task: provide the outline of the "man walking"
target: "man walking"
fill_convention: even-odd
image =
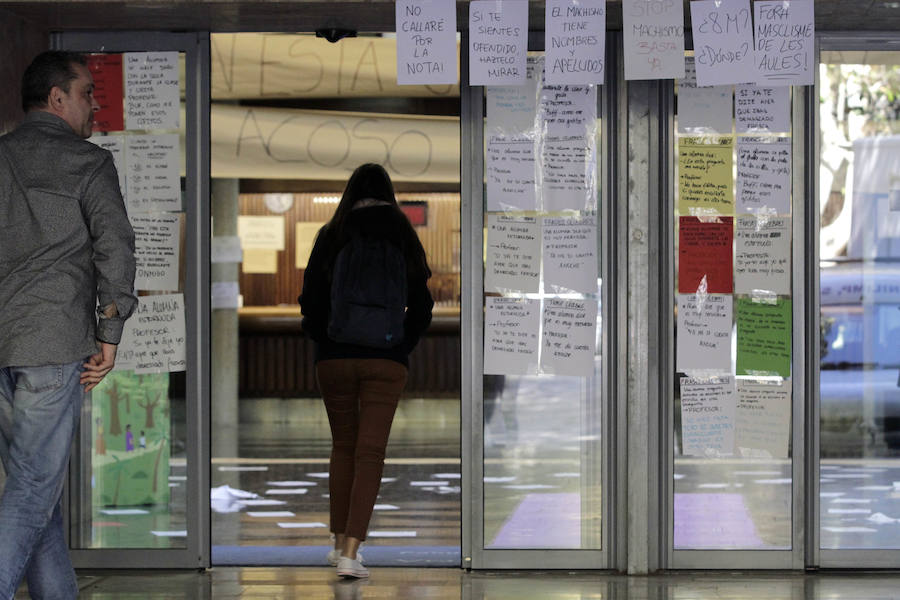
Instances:
[[[77,585],[64,537],[61,498],[64,475],[79,418],[83,393],[94,388],[113,367],[124,323],[136,307],[133,285],[135,272],[134,236],[125,210],[111,153],[85,140],[92,132],[94,113],[100,108],[93,96],[93,79],[83,56],[50,50],[37,56],[22,77],[22,97],[26,118],[23,124],[0,139],[0,456],[7,477],[0,503],[0,600],[11,600],[23,576],[34,598],[65,599],[77,597]]]

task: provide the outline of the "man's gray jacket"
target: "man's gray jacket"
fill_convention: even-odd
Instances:
[[[79,137],[63,119],[43,111],[30,111],[22,125],[0,139],[0,367],[61,364],[82,360],[98,351],[98,341],[118,344],[126,321],[138,303],[133,291],[135,271],[134,234],[125,210],[111,153]],[[97,313],[101,312],[114,304],[117,313],[109,318]]]

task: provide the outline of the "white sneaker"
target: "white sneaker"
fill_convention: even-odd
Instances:
[[[336,570],[337,575],[341,577],[352,578],[365,578],[369,577],[369,570],[363,566],[358,557],[356,560],[346,557],[341,556],[338,562]]]
[[[336,567],[339,561],[341,553],[339,549],[333,549],[327,553],[327,561],[331,566]]]
[[[336,567],[341,557],[341,551],[338,549],[333,549],[327,553],[327,561],[331,566]],[[363,559],[362,553],[357,551],[357,560],[361,562]]]

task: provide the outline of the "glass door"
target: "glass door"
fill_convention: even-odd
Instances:
[[[463,562],[470,568],[608,568],[611,554],[613,437],[608,348],[610,252],[606,250],[614,229],[609,215],[608,136],[604,125],[613,92],[608,85],[553,86],[543,80],[544,51],[529,52],[525,86],[470,86],[463,102],[463,139],[464,189],[470,191],[471,205],[463,207],[464,263],[469,269],[463,292],[464,346],[473,350],[464,360],[463,441],[463,481],[469,481],[463,515]]]
[[[900,519],[900,285],[900,103],[900,52],[889,49],[900,42],[896,36],[862,40],[849,36],[825,36],[820,43],[818,111],[819,145],[818,154],[817,241],[810,259],[817,277],[818,305],[817,344],[811,344],[812,360],[818,365],[815,400],[816,418],[815,478],[817,510],[814,521],[816,564],[825,567],[885,567],[897,565],[900,546],[895,530]]]
[[[662,295],[668,294],[672,326],[669,341],[670,396],[665,409],[670,439],[666,445],[668,566],[674,568],[801,568],[803,564],[803,417],[804,379],[803,348],[804,296],[802,261],[804,210],[804,88],[766,87],[751,85],[697,87],[693,56],[687,56],[685,78],[674,81],[677,104],[668,127],[672,135],[670,227],[667,233],[669,264]]]
[[[101,108],[91,141],[111,151],[115,160],[126,205],[136,238],[138,308],[126,325],[115,368],[86,401],[70,469],[68,531],[75,567],[204,567],[209,565],[208,396],[208,324],[209,320],[208,217],[208,34],[66,33],[57,37],[55,47],[87,54]]]

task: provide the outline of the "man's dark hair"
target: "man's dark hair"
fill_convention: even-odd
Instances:
[[[21,92],[23,109],[26,113],[33,108],[42,108],[46,106],[50,91],[54,87],[58,87],[68,94],[71,82],[78,77],[73,67],[73,63],[87,66],[87,59],[82,55],[78,53],[51,50],[39,54],[26,69],[23,75]]]

